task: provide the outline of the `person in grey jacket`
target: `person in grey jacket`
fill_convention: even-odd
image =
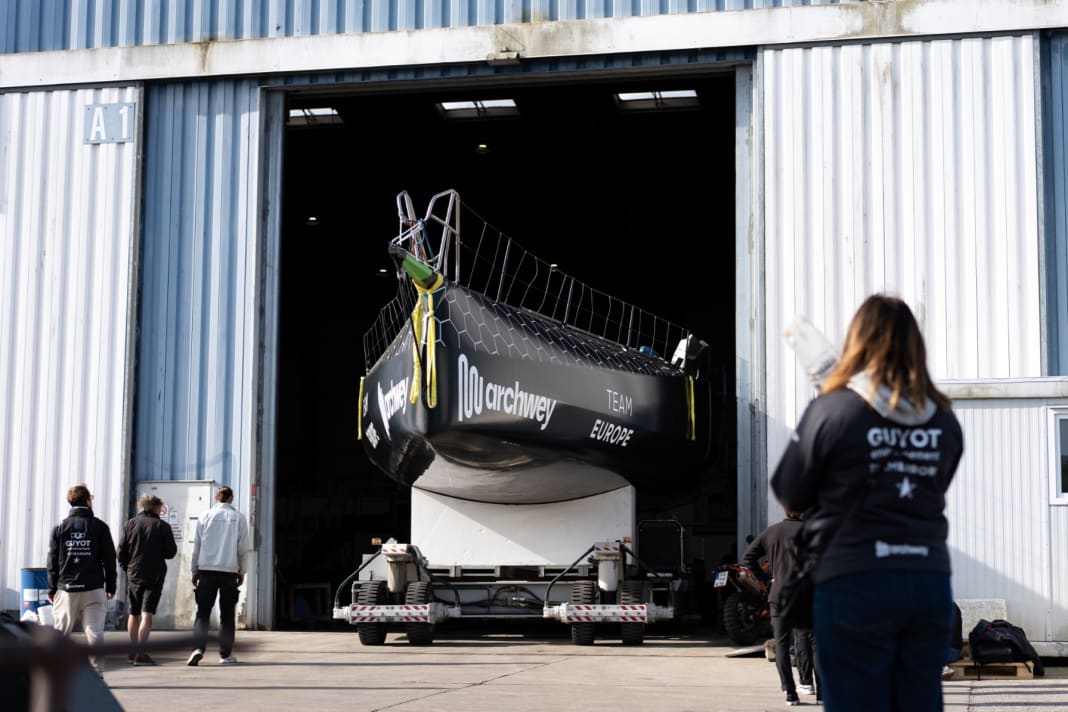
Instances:
[[[821,394],[808,405],[771,479],[772,489],[783,507],[805,512],[803,528],[829,541],[813,573],[815,640],[825,711],[931,712],[943,709],[941,675],[949,642],[952,600],[944,498],[963,453],[963,432],[947,397],[936,388],[928,374],[924,341],[911,310],[901,299],[875,294],[864,301],[851,322],[839,363],[822,384]]]
[[[232,664],[238,662],[232,651],[235,635],[235,622],[236,606],[245,572],[245,558],[248,546],[248,524],[246,518],[232,506],[233,493],[230,487],[223,486],[218,489],[215,498],[217,504],[199,517],[196,527],[191,564],[192,579],[197,606],[194,630],[195,648],[188,659],[187,666],[197,666],[204,655],[211,614],[217,598],[220,611],[220,631],[219,640],[220,664]]]
[[[49,592],[48,597],[54,606],[55,628],[65,635],[69,635],[80,619],[88,644],[102,643],[106,616],[106,602],[114,596],[117,583],[116,553],[110,529],[104,521],[95,517],[92,508],[93,497],[85,484],[79,484],[68,489],[67,500],[71,507],[68,517],[55,526],[51,534],[47,568]],[[99,675],[104,672],[104,659],[100,656],[90,656],[90,662]]]

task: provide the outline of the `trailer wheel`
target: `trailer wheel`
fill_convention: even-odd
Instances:
[[[623,580],[620,589],[620,605],[637,605],[643,603],[643,583],[639,580]],[[627,645],[639,645],[643,643],[644,637],[644,623],[631,623],[623,622],[621,626],[622,644]]]
[[[575,581],[572,585],[570,603],[575,604],[594,604],[596,600],[596,594],[595,581]],[[592,645],[594,641],[594,623],[590,622],[571,623],[571,635],[573,643],[577,645]]]
[[[386,604],[387,598],[386,580],[372,580],[361,583],[357,595],[357,603],[362,606]],[[375,623],[357,623],[356,627],[361,645],[383,645],[386,639],[387,624],[383,622]]]
[[[423,605],[431,602],[432,596],[431,583],[419,581],[409,583],[406,588],[405,601],[406,605]],[[409,644],[432,644],[434,636],[434,623],[406,623],[406,630]]]

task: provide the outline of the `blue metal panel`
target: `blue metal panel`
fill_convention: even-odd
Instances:
[[[0,54],[32,51],[168,44],[222,40],[375,32],[570,20],[631,17],[787,6],[837,4],[838,0],[363,0],[97,0],[83,3],[72,0],[0,0]]]
[[[1043,109],[1045,174],[1046,286],[1045,296],[1049,375],[1068,375],[1068,33],[1054,33],[1047,45],[1043,64],[1045,105]]]
[[[147,99],[143,260],[140,345],[134,470],[136,480],[212,479],[247,491],[252,466],[254,317],[256,270],[255,218],[259,116],[259,85],[250,81],[167,84],[150,89]]]

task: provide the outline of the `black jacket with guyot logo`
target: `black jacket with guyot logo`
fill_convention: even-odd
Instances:
[[[115,547],[108,524],[93,515],[92,510],[84,506],[74,506],[67,517],[54,528],[51,535],[47,567],[49,592],[52,596],[60,589],[71,592],[80,592],[103,588],[109,594],[115,593],[117,576]]]
[[[829,542],[814,572],[816,583],[859,572],[897,570],[951,572],[947,545],[948,523],[944,515],[946,493],[963,453],[963,436],[959,422],[951,411],[938,410],[929,399],[921,412],[903,400],[889,408],[889,391],[884,386],[873,392],[864,375],[854,377],[848,387],[820,396],[809,404],[771,479],[772,490],[786,508],[806,512],[803,526],[810,536]],[[851,512],[854,501],[860,504]]]

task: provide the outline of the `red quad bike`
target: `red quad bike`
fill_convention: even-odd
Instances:
[[[768,596],[769,587],[762,578],[758,578],[748,567],[740,564],[724,564],[717,569],[713,582],[714,587],[722,598],[722,617],[724,629],[731,640],[740,646],[750,646],[760,644],[773,637]]]

